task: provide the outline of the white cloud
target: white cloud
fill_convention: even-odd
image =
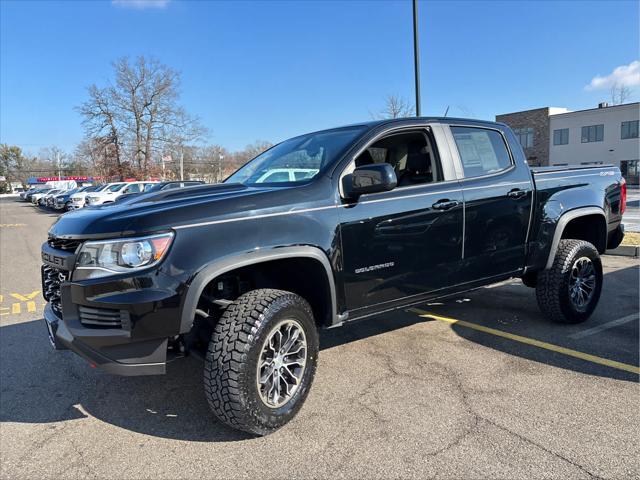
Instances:
[[[141,10],[146,9],[163,9],[169,4],[170,0],[111,0],[112,5],[119,7],[126,8]]]
[[[630,87],[640,85],[640,61],[636,60],[627,65],[622,65],[615,68],[609,75],[603,76],[597,76],[592,79],[589,85],[584,88],[587,90],[595,90],[608,89],[615,85],[621,86],[624,85]]]

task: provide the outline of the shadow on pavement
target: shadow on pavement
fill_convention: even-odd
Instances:
[[[208,408],[202,386],[202,362],[193,356],[169,365],[167,375],[146,377],[116,377],[91,369],[88,364],[71,352],[55,352],[50,349],[42,320],[5,325],[0,330],[0,422],[49,423],[91,417],[128,430],[159,437],[200,442],[224,442],[245,440],[253,437],[231,429],[218,422]],[[568,335],[607,321],[607,314],[598,316],[598,311],[609,311],[611,303],[623,301],[628,309],[638,305],[637,266],[607,274],[602,302],[592,320],[580,326],[548,324],[538,312],[533,291],[521,285],[509,285],[477,291],[463,296],[468,301],[456,302],[456,298],[421,307],[435,314],[461,319],[600,356],[638,365],[638,322],[631,322],[622,331],[606,330],[598,336],[572,341]],[[582,373],[629,381],[638,381],[638,376],[468,329],[454,324],[450,327],[457,335],[485,347],[552,366]],[[326,349],[400,329],[426,320],[411,312],[397,312],[325,332],[321,336],[321,348]]]

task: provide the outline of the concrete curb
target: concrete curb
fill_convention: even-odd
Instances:
[[[622,245],[614,249],[608,250],[606,252],[607,255],[611,255],[624,256],[638,258],[640,255],[640,246]]]

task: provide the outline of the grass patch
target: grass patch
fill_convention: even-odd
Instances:
[[[621,244],[623,245],[627,245],[636,246],[640,245],[640,233],[634,232],[626,232],[624,236],[623,240]]]

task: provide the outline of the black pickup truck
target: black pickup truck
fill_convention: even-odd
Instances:
[[[303,135],[277,144],[238,170],[223,183],[141,195],[129,203],[65,213],[54,223],[42,248],[42,276],[46,323],[53,346],[72,350],[106,372],[124,375],[163,374],[168,362],[193,352],[204,354],[204,383],[207,400],[216,416],[233,427],[263,435],[283,426],[297,413],[308,393],[317,367],[319,330],[517,277],[535,289],[541,312],[553,322],[584,322],[596,307],[604,280],[599,254],[620,244],[627,187],[617,167],[529,168],[514,133],[504,124],[449,118],[415,118],[372,122]]]

